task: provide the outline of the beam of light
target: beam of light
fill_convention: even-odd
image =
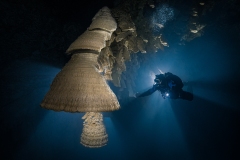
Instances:
[[[199,97],[210,102],[211,102],[221,105],[219,106],[224,106],[239,110],[239,108],[235,102],[234,97],[235,99],[235,97],[234,93],[230,93],[226,91],[227,92],[222,91],[221,88],[222,86],[218,85],[220,86],[217,85],[213,82],[209,81],[208,84],[204,84],[199,82],[192,82],[194,81],[188,83],[192,83],[193,93],[194,97]],[[187,87],[188,86],[184,87],[187,88]]]
[[[27,59],[22,59],[14,61],[10,64],[8,69],[4,70],[3,69],[1,80],[7,82],[5,85],[5,83],[1,83],[1,88],[7,88],[6,91],[2,97],[5,100],[2,102],[2,106],[6,106],[10,105],[16,101],[18,101],[24,98],[25,97],[29,97],[30,94],[35,90],[43,88],[49,87],[56,74],[61,70],[55,66],[48,65],[43,59],[41,59],[37,62],[33,59],[25,58]]]
[[[106,127],[107,132],[109,137],[108,136],[109,140],[109,143],[108,141],[107,147],[111,148],[116,151],[118,151],[123,150],[123,146],[122,146],[123,144],[121,143],[123,143],[120,138],[120,136],[116,128],[116,127],[112,121],[111,117],[104,117],[104,123]]]
[[[43,56],[39,57],[33,57],[35,56],[31,57],[31,61],[37,65],[44,66],[57,69],[62,69],[65,63],[66,63],[65,60],[67,59],[56,60],[52,60],[48,59]],[[63,53],[59,53],[63,55],[65,54]]]
[[[120,136],[110,117],[106,117],[105,116],[103,120],[108,134],[109,143],[104,147],[93,149],[87,148],[80,144],[79,140],[81,131],[83,127],[81,118],[85,113],[77,113],[57,112],[49,110],[45,115],[34,131],[20,148],[21,148],[16,155],[19,159],[32,159],[49,159],[49,157],[55,157],[52,159],[68,159],[69,157],[72,159],[97,159],[100,157],[103,159],[109,159],[109,157],[113,157],[116,155],[118,155],[119,159],[126,159],[126,154],[118,154],[120,153],[125,153],[125,149],[122,145],[122,140],[121,142]],[[111,150],[111,152],[108,151]],[[38,153],[41,152],[41,154]]]
[[[139,118],[138,123],[139,129],[143,130],[148,129],[148,136],[149,136],[148,140],[150,144],[145,144],[153,148],[161,157],[165,157],[162,159],[171,159],[171,154],[169,153],[174,153],[175,156],[172,156],[173,159],[176,155],[180,157],[185,157],[183,158],[189,159],[190,155],[182,130],[173,112],[172,108],[170,104],[171,99],[165,98],[167,99],[162,99],[161,93],[156,92],[150,96],[146,97],[144,103],[143,101],[142,108],[138,109],[141,110],[139,114],[136,118]]]
[[[173,101],[171,100],[166,98],[162,104],[164,104],[159,109],[158,113],[155,118],[155,122],[156,121],[160,123],[157,123],[155,136],[157,137],[157,141],[158,141],[156,145],[160,152],[161,152],[166,155],[165,156],[169,158],[170,157],[169,153],[173,153],[178,156],[186,158],[190,156],[189,154],[189,150],[187,147],[186,141],[183,135],[182,129],[181,129],[179,124],[174,114],[171,106],[169,102],[169,101]]]
[[[75,151],[82,145],[75,139],[79,139],[79,134],[81,133],[82,123],[80,122],[82,114],[76,114],[64,112],[60,112],[48,111],[42,120],[38,125],[35,130],[26,142],[22,145],[17,157],[24,160],[27,156],[30,159],[47,159],[55,155],[58,151],[62,149],[66,151],[69,150]],[[65,154],[58,152],[60,155],[65,156]],[[39,154],[39,149],[42,154]]]

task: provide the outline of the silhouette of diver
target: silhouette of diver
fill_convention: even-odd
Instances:
[[[137,92],[136,97],[143,97],[148,96],[155,92],[157,90],[161,92],[162,96],[165,100],[166,97],[168,97],[172,99],[182,99],[190,101],[194,100],[193,99],[193,94],[182,90],[183,86],[184,86],[182,80],[177,76],[169,72],[166,72],[168,73],[156,75],[155,79],[154,80],[155,83],[152,88],[142,93],[138,93]]]

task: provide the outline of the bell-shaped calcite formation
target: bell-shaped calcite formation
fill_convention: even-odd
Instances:
[[[109,38],[110,40],[111,34],[109,37],[109,33],[100,31],[86,31],[74,41],[67,50],[66,52],[69,54],[74,51],[77,50],[84,49],[93,50],[98,52],[102,51],[100,50],[106,46],[106,42]]]
[[[103,76],[99,74],[95,66],[97,66],[97,59],[98,55],[91,53],[80,53],[78,54],[73,54],[70,60],[64,67],[57,75],[53,81],[51,87],[49,91],[46,95],[41,104],[43,108],[49,109],[57,111],[76,112],[98,112],[113,111],[119,109],[120,107],[119,103],[116,96],[112,91],[106,82]]]
[[[70,54],[76,51],[77,50],[91,50],[99,52],[106,46],[106,41],[109,41],[111,38],[112,33],[116,30],[117,26],[117,24],[115,20],[111,15],[109,8],[105,7],[103,7],[94,17],[90,26],[87,31],[86,31],[73,42],[67,50],[66,53],[69,54]]]
[[[101,113],[97,112],[88,112],[81,118],[85,120],[84,121],[83,126],[84,124],[83,130],[81,135],[81,139],[80,143],[84,145],[86,147],[92,148],[96,148],[101,147],[106,145],[108,140],[108,135],[107,135],[105,127],[103,123],[103,117]]]
[[[92,21],[92,23],[88,29],[89,30],[104,30],[111,33],[115,31],[117,27],[117,24],[114,18],[112,17],[110,9],[107,7],[103,7],[94,17]]]

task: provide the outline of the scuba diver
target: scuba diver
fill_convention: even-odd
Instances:
[[[152,88],[143,93],[138,93],[137,92],[136,97],[143,97],[148,96],[155,92],[157,90],[161,92],[162,96],[165,100],[166,97],[168,97],[172,99],[182,99],[190,101],[194,100],[193,99],[193,94],[182,90],[183,86],[184,86],[182,80],[177,76],[169,72],[168,72],[164,74],[154,75],[156,76],[154,80],[155,83],[154,84]]]

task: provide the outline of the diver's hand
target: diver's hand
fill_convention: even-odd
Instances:
[[[137,98],[142,94],[138,92],[137,92],[134,97]]]

